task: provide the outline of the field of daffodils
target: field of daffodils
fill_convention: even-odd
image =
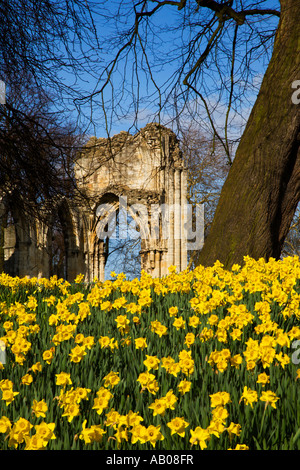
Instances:
[[[125,450],[169,450],[300,449],[300,260],[296,257],[265,261],[245,257],[243,267],[236,265],[228,272],[218,262],[211,268],[198,267],[194,270],[177,273],[175,267],[170,267],[168,276],[156,280],[143,272],[140,278],[129,281],[124,274],[111,273],[110,279],[102,283],[96,279],[90,284],[84,283],[80,274],[72,284],[57,278],[15,278],[0,274],[0,391],[0,450],[78,450],[82,449]]]

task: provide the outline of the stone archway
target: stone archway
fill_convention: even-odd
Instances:
[[[149,251],[151,247],[150,236],[150,229],[148,207],[148,202],[146,199],[128,206],[128,193],[125,188],[118,196],[111,192],[103,194],[100,198],[97,204],[92,225],[90,259],[90,265],[92,268],[88,278],[98,278],[103,280],[107,261],[111,253],[110,249],[113,244],[113,251],[118,249],[114,243],[119,241],[121,248],[131,245],[132,240],[139,241],[140,248],[139,252],[141,268],[149,272],[143,258],[145,253]]]
[[[84,241],[86,229],[84,222],[80,217],[77,207],[67,198],[63,198],[54,206],[47,225],[44,230],[44,250],[47,254],[48,272],[48,276],[56,275],[60,278],[63,278],[69,281],[75,280],[76,275],[85,271],[85,256]]]
[[[113,215],[120,207],[120,201],[126,200],[127,209],[131,216],[141,226],[141,268],[155,277],[168,274],[168,267],[175,264],[179,272],[187,267],[187,244],[185,228],[186,214],[186,172],[178,141],[174,133],[168,129],[157,124],[150,124],[133,136],[123,131],[110,139],[90,139],[77,161],[75,172],[79,189],[93,202],[91,214],[89,214],[90,226],[87,236],[89,243],[86,279],[91,280],[96,277],[104,281],[104,272],[107,254],[104,238],[97,234],[97,219],[96,214],[100,205],[108,204]],[[139,210],[144,213],[142,219]]]

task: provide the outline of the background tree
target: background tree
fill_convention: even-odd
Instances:
[[[0,78],[6,85],[6,105],[0,105],[0,194],[7,199],[13,200],[14,204],[23,205],[25,210],[43,207],[42,215],[45,209],[44,205],[71,191],[73,180],[72,170],[74,157],[78,148],[82,144],[80,127],[75,115],[70,113],[75,109],[74,99],[81,95],[82,90],[78,84],[79,75],[88,71],[92,77],[95,56],[98,45],[90,5],[83,0],[47,1],[15,0],[9,1],[3,0],[0,5]]]
[[[198,204],[203,204],[205,213],[204,226],[204,239],[208,236],[220,195],[222,187],[229,171],[229,166],[226,153],[220,142],[211,135],[207,134],[193,123],[181,130],[181,146],[187,170],[187,202],[195,207]],[[188,253],[190,267],[195,267],[199,262],[199,249]]]
[[[6,99],[6,105],[1,107],[0,112],[0,191],[6,201],[6,205],[13,204],[23,208],[24,213],[42,216],[41,208],[46,214],[48,204],[53,204],[53,200],[59,197],[74,194],[74,181],[72,164],[76,152],[82,143],[81,136],[77,135],[74,124],[66,122],[65,116],[52,110],[52,99],[41,89],[36,89],[28,75],[23,74],[21,82],[10,86],[10,91]],[[26,86],[22,86],[23,80],[26,80]]]
[[[61,225],[50,216],[58,201],[65,196],[75,198],[84,196],[79,193],[74,180],[73,167],[75,157],[84,140],[81,129],[82,124],[73,112],[76,108],[74,99],[81,96],[82,89],[79,85],[80,75],[88,73],[92,78],[95,58],[99,51],[96,34],[93,23],[91,5],[82,0],[49,1],[15,0],[10,1],[4,0],[0,3],[0,80],[6,84],[6,103],[0,105],[0,272],[4,265],[4,232],[7,224],[12,225],[20,224],[29,217],[36,217],[48,223],[54,223],[53,259],[63,253]]]
[[[24,74],[20,83],[10,85],[10,92],[6,99],[6,105],[0,108],[0,197],[0,270],[4,269],[4,232],[10,225],[16,235],[17,226],[23,230],[26,225],[24,221],[37,218],[47,224],[53,223],[54,208],[59,200],[64,197],[75,199],[79,197],[73,173],[73,163],[77,151],[82,144],[82,137],[75,131],[75,127],[71,122],[67,123],[64,117],[59,113],[51,110],[51,98],[40,89],[36,89],[28,76]],[[62,231],[55,230],[54,242],[62,239]],[[14,243],[12,238],[9,243]]]

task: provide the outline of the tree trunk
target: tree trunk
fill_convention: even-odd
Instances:
[[[264,258],[268,260],[271,256],[278,260],[300,197],[300,104],[294,104],[292,100],[293,91],[292,83],[300,78],[300,2],[293,0],[281,0],[281,15],[271,60],[264,77],[261,88],[238,147],[235,158],[223,187],[210,231],[200,254],[200,264],[208,266],[219,260],[228,270],[234,263],[243,264],[243,257],[249,255],[255,259]]]

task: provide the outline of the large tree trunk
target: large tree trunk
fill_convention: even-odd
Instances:
[[[300,197],[300,105],[292,103],[292,83],[296,80],[300,80],[300,2],[293,0],[281,0],[281,15],[271,60],[263,80],[261,88],[242,137],[227,179],[223,187],[211,228],[200,255],[200,263],[206,266],[211,265],[218,259],[226,268],[230,268],[234,263],[243,264],[243,256],[248,255],[256,259],[273,257],[278,260]]]

